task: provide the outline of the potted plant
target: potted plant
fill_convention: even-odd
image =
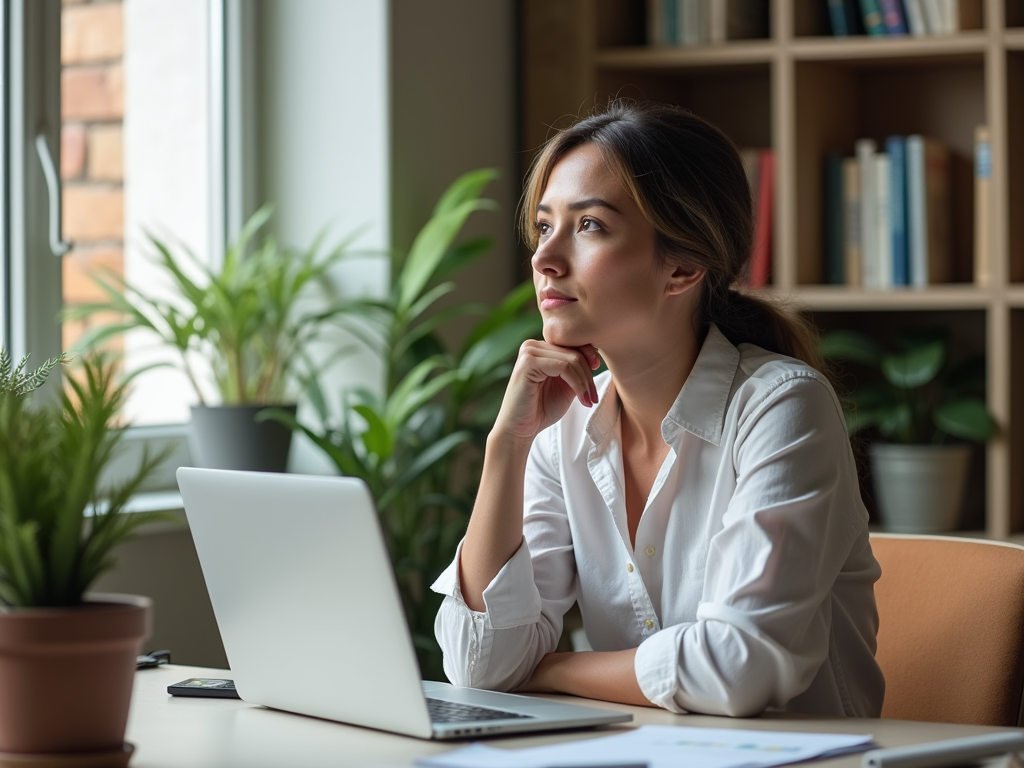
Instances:
[[[111,270],[92,277],[107,297],[105,301],[76,305],[65,313],[72,320],[99,313],[116,313],[120,319],[86,335],[81,344],[86,348],[129,330],[142,329],[178,353],[179,364],[193,387],[198,404],[192,407],[190,446],[194,463],[213,468],[285,471],[292,432],[278,423],[255,418],[268,404],[294,412],[296,407],[288,388],[315,375],[307,355],[308,346],[345,307],[333,297],[328,271],[347,254],[344,243],[322,254],[322,235],[304,252],[281,247],[275,238],[261,233],[273,210],[265,205],[247,221],[237,241],[228,247],[222,267],[213,270],[183,248],[172,250],[164,241],[149,235],[156,260],[177,294],[171,300],[148,294],[144,288],[131,284]],[[219,398],[210,402],[195,362],[208,362]],[[306,301],[318,285],[329,299],[325,307]]]
[[[497,307],[467,303],[436,311],[435,302],[453,290],[456,273],[492,248],[490,238],[454,243],[470,213],[495,208],[495,202],[479,197],[496,172],[486,169],[469,173],[456,180],[443,195],[404,259],[394,261],[390,294],[382,301],[361,301],[353,309],[365,319],[365,343],[382,356],[386,373],[382,394],[359,389],[343,393],[341,414],[331,414],[322,391],[314,383],[309,393],[324,426],[301,424],[285,413],[276,416],[306,433],[330,458],[342,474],[364,479],[375,498],[424,678],[444,680],[440,652],[431,629],[441,599],[428,587],[450,561],[469,518],[478,475],[475,465],[499,407],[515,354],[523,341],[541,331],[532,282],[513,289]],[[460,345],[451,349],[437,332],[452,319],[474,314],[481,316]]]
[[[943,330],[907,331],[897,335],[898,351],[888,351],[866,335],[848,330],[835,330],[822,337],[822,352],[831,359],[852,361],[869,367],[881,375],[878,381],[862,383],[853,391],[846,417],[850,433],[872,428],[883,438],[869,445],[870,460],[882,524],[891,532],[920,533],[954,530],[958,525],[973,444],[989,440],[996,426],[984,403],[985,371],[983,358],[973,358],[954,366],[949,364],[947,335]]]
[[[26,372],[24,359],[16,368],[0,347],[0,764],[48,764],[42,755],[82,756],[82,765],[124,765],[132,752],[123,742],[137,655],[151,625],[151,607],[148,598],[119,595],[87,595],[91,582],[112,565],[111,549],[155,515],[121,514],[128,500],[160,459],[147,455],[133,476],[113,487],[101,488],[101,477],[117,452],[122,431],[115,423],[126,393],[126,384],[115,380],[112,366],[100,359],[86,360],[79,375],[66,377],[59,401],[32,402],[30,394],[63,359],[51,360],[34,372]]]

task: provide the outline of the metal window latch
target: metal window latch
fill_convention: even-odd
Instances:
[[[45,133],[40,132],[35,139],[35,144],[47,186],[49,202],[49,240],[50,248],[54,256],[60,257],[66,254],[72,247],[72,243],[62,239],[61,228],[61,191],[59,178],[49,149]]]

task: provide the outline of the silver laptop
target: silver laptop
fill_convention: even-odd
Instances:
[[[630,721],[631,714],[516,695],[456,687],[445,683],[421,681],[411,638],[372,498],[363,481],[350,478],[179,468],[176,477],[238,694],[243,700],[274,708],[422,738],[449,739],[504,733],[571,728]]]

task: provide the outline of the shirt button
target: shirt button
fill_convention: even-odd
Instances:
[[[645,625],[648,630],[653,629],[655,623],[651,620],[649,619],[645,621]]]
[[[653,556],[655,553],[655,547],[651,546],[647,546],[645,550],[645,554],[649,557]]]
[[[634,567],[632,563],[627,563],[627,570],[630,574],[634,571]]]

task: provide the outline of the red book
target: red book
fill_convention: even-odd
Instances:
[[[758,186],[755,213],[755,230],[753,254],[751,259],[749,284],[751,288],[760,288],[770,283],[772,256],[772,233],[774,178],[774,157],[771,149],[761,149],[759,155]]]

